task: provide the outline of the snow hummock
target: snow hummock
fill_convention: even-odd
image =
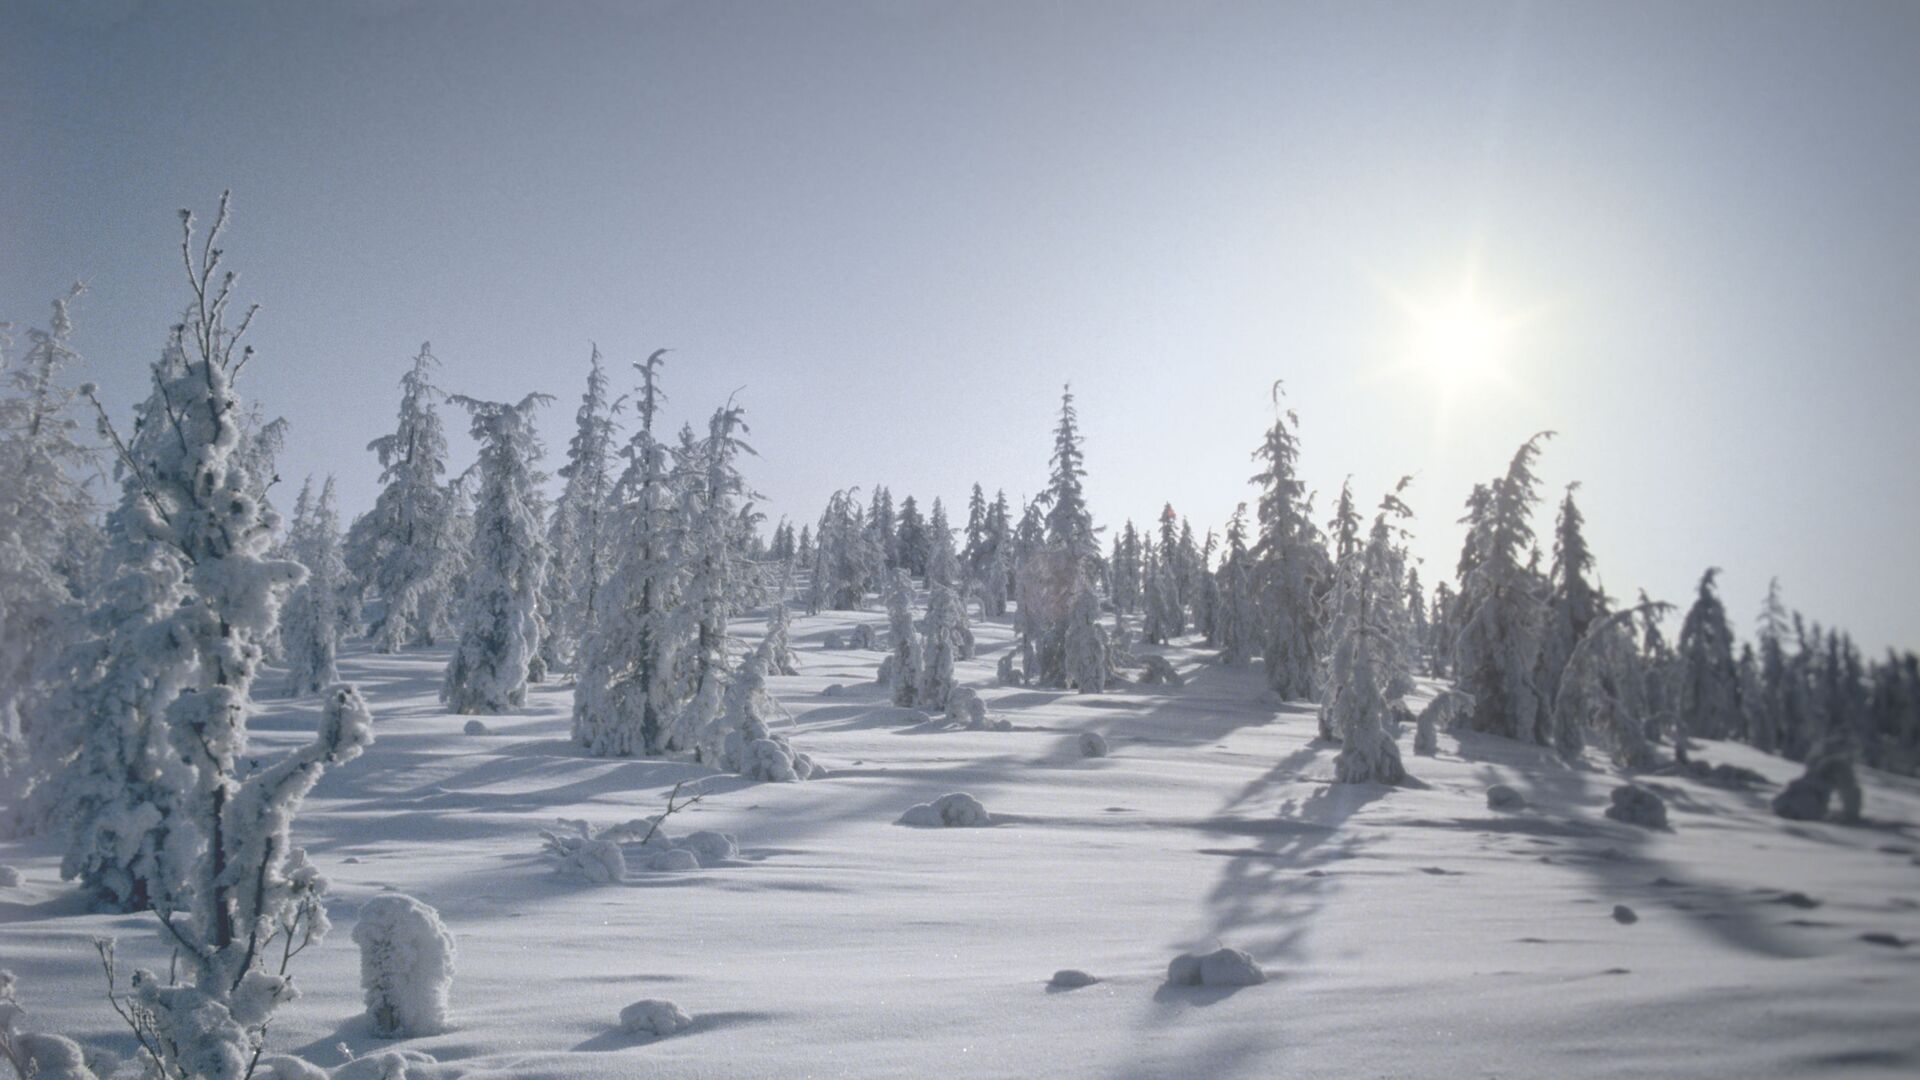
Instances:
[[[912,807],[898,820],[898,824],[922,827],[982,827],[992,824],[991,817],[980,802],[972,795],[965,793],[951,793],[940,797],[930,804],[919,804]]]
[[[1605,811],[1605,816],[1614,820],[1650,829],[1666,829],[1668,825],[1666,806],[1660,795],[1651,789],[1637,784],[1626,784],[1614,788],[1610,796],[1611,804]]]
[[[1062,969],[1055,972],[1049,981],[1049,985],[1055,988],[1067,989],[1080,988],[1098,983],[1099,979],[1085,971],[1077,969]]]
[[[672,1034],[693,1024],[693,1019],[675,1003],[660,999],[642,999],[622,1008],[619,1019],[621,1030],[629,1034],[642,1035],[657,1038]]]
[[[491,733],[487,725],[481,719],[475,718],[467,721],[463,727],[463,733],[470,736],[483,736]]]
[[[1168,984],[1186,986],[1239,987],[1256,985],[1266,981],[1265,973],[1249,954],[1240,950],[1224,946],[1208,954],[1189,953],[1178,956],[1169,964],[1167,978]]]
[[[1083,757],[1094,758],[1107,756],[1109,752],[1108,741],[1099,732],[1089,731],[1081,734],[1078,739],[1078,748]]]
[[[1486,790],[1486,803],[1489,808],[1506,810],[1524,808],[1525,801],[1518,791],[1508,785],[1500,784],[1492,784]]]

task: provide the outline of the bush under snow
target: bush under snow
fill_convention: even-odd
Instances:
[[[1082,756],[1091,758],[1108,756],[1109,750],[1108,742],[1101,734],[1089,731],[1081,734],[1078,739],[1078,746]]]
[[[1240,987],[1261,984],[1267,979],[1265,973],[1249,954],[1237,949],[1223,947],[1205,955],[1191,953],[1179,955],[1169,965],[1167,980],[1170,985],[1191,986]]]
[[[899,820],[899,824],[921,827],[981,827],[991,825],[991,817],[979,801],[968,793],[953,793],[942,796],[930,804],[919,804],[909,809]]]
[[[636,819],[595,832],[584,820],[561,819],[565,832],[542,831],[545,854],[552,860],[557,876],[585,884],[614,884],[624,879],[628,870],[685,871],[722,865],[738,856],[737,842],[731,834],[701,830],[676,839],[656,827],[653,819]]]
[[[693,1019],[675,1003],[659,999],[645,999],[633,1003],[622,1009],[620,1016],[620,1029],[629,1034],[643,1035],[656,1038],[672,1034],[693,1024]]]
[[[391,1037],[435,1034],[446,1029],[448,1000],[454,973],[454,939],[432,907],[404,894],[388,893],[374,897],[362,909],[352,937],[361,950],[361,978],[369,1018],[376,1034]]]
[[[1664,829],[1668,827],[1667,813],[1664,802],[1658,794],[1649,788],[1633,784],[1626,784],[1615,788],[1611,794],[1611,805],[1605,810],[1605,816],[1616,821],[1651,829]]]

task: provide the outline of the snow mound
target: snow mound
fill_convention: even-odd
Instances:
[[[331,1080],[407,1080],[410,1075],[423,1076],[428,1074],[410,1072],[416,1066],[432,1066],[438,1064],[434,1057],[423,1052],[409,1050],[387,1052],[358,1058],[325,1074]],[[307,1080],[306,1074],[290,1073],[289,1076]]]
[[[1809,765],[1803,775],[1793,780],[1772,802],[1773,813],[1789,820],[1821,820],[1825,818],[1833,795],[1839,793],[1841,800],[1840,821],[1854,824],[1860,820],[1862,797],[1857,778],[1850,763],[1841,758],[1827,758]]]
[[[1626,905],[1615,905],[1612,911],[1612,918],[1618,923],[1625,925],[1630,925],[1638,921],[1637,913],[1631,908]]]
[[[1055,972],[1050,980],[1049,985],[1056,988],[1069,989],[1079,988],[1095,984],[1101,980],[1096,977],[1080,969],[1062,969]]]
[[[622,880],[626,872],[626,862],[622,848],[616,839],[605,834],[593,835],[585,821],[562,821],[574,828],[573,834],[542,831],[543,851],[552,863],[556,876],[584,884],[609,884]]]
[[[1396,698],[1387,704],[1387,723],[1390,731],[1398,735],[1406,726],[1417,725],[1417,718],[1404,698]]]
[[[1421,712],[1415,720],[1415,735],[1412,749],[1417,756],[1433,756],[1437,754],[1438,748],[1437,738],[1438,732],[1432,712],[1429,708]]]
[[[11,1034],[11,1044],[25,1069],[24,1076],[37,1080],[96,1080],[96,1074],[86,1065],[82,1048],[73,1040],[55,1034],[17,1032]]]
[[[968,793],[951,793],[942,796],[931,803],[914,805],[898,820],[898,824],[920,827],[983,827],[991,824],[991,817],[979,801]]]
[[[946,719],[950,722],[963,724],[969,728],[980,729],[988,726],[986,705],[976,691],[969,687],[957,687],[950,693],[945,710]]]
[[[1190,986],[1237,987],[1257,985],[1266,981],[1266,974],[1248,953],[1228,947],[1223,947],[1213,952],[1203,955],[1194,953],[1182,954],[1171,962],[1168,969],[1167,982],[1172,985]]]
[[[836,697],[844,695],[846,688],[844,684],[834,683],[827,686],[823,691],[823,696],[830,697]]]
[[[837,651],[844,650],[846,646],[845,639],[838,632],[830,632],[823,637],[821,646],[822,650]]]
[[[362,908],[352,938],[360,948],[362,981],[368,1015],[376,1034],[392,1037],[436,1034],[446,1029],[448,998],[454,974],[454,940],[432,906],[400,893],[387,893],[375,897]]]
[[[476,718],[468,720],[463,727],[464,734],[471,736],[481,736],[491,734],[490,730],[484,722]]]
[[[1523,797],[1512,787],[1500,783],[1488,787],[1486,794],[1488,808],[1506,810],[1523,808],[1525,804]]]
[[[855,626],[851,634],[848,647],[857,650],[872,651],[878,648],[874,630],[871,625],[862,623]]]
[[[619,1019],[621,1030],[627,1033],[657,1038],[673,1034],[691,1025],[694,1019],[675,1003],[660,999],[642,999],[622,1008]]]
[[[301,1059],[286,1055],[270,1055],[260,1060],[259,1069],[254,1073],[255,1080],[330,1080],[327,1071]]]
[[[656,827],[652,817],[632,820],[596,831],[584,820],[560,819],[567,832],[542,832],[546,853],[560,876],[587,884],[610,884],[622,881],[629,869],[652,871],[685,871],[720,866],[739,856],[737,841],[733,835],[704,829],[676,839]]]
[[[5,865],[0,865],[0,887],[9,888],[18,887],[21,883],[23,877],[17,868]]]
[[[701,861],[695,853],[683,848],[668,848],[654,854],[650,861],[650,868],[657,871],[669,872],[697,870],[701,868]]]
[[[1002,686],[1024,686],[1026,682],[1024,673],[1015,663],[1015,653],[1010,649],[998,662],[996,668],[996,682]]]
[[[1611,794],[1611,805],[1605,810],[1605,816],[1613,820],[1650,829],[1664,829],[1668,827],[1667,812],[1664,802],[1658,794],[1649,788],[1633,784],[1626,784],[1615,788]]]
[[[1094,758],[1107,756],[1109,752],[1109,746],[1107,740],[1100,733],[1088,731],[1081,734],[1078,740],[1078,747],[1083,757]]]
[[[1144,669],[1140,682],[1146,685],[1162,685],[1183,686],[1185,681],[1171,663],[1161,656],[1149,655],[1142,660]]]

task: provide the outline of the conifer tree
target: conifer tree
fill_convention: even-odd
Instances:
[[[397,430],[368,444],[381,463],[383,488],[355,547],[348,552],[349,562],[366,587],[383,601],[383,610],[372,629],[374,648],[381,652],[396,652],[407,646],[434,644],[447,624],[446,599],[453,591],[460,560],[454,519],[456,501],[440,480],[446,469],[447,445],[435,402],[441,392],[432,384],[432,371],[439,363],[425,343],[401,381],[403,391]]]
[[[1533,591],[1533,579],[1520,558],[1534,538],[1528,517],[1537,498],[1533,467],[1542,443],[1553,434],[1541,431],[1520,446],[1504,475],[1487,486],[1483,506],[1470,499],[1470,540],[1476,545],[1459,600],[1463,620],[1453,656],[1457,682],[1475,700],[1467,723],[1472,729],[1552,746],[1553,740],[1548,706],[1535,681],[1544,621],[1541,599]]]
[[[548,668],[572,667],[580,639],[593,620],[612,563],[610,517],[616,467],[614,418],[620,403],[609,398],[608,382],[597,346],[592,349],[587,386],[576,415],[576,430],[568,445],[567,463],[556,471],[565,484],[550,517],[548,543],[551,558],[547,579],[547,609],[552,612],[542,648]]]
[[[949,525],[941,500],[936,497],[933,503],[928,525],[929,549],[927,568],[927,577],[930,585],[936,583],[949,586],[957,586],[962,582],[958,555],[955,549],[953,531]]]
[[[1791,629],[1781,595],[1778,577],[1770,580],[1767,596],[1759,621],[1759,682],[1757,698],[1747,703],[1750,722],[1750,738],[1755,748],[1774,753],[1783,746],[1793,725],[1789,719],[1789,702],[1796,696],[1789,693],[1787,684],[1789,672],[1785,641]]]
[[[296,503],[295,517],[289,532],[289,554],[307,569],[306,581],[290,596],[284,612],[282,637],[288,666],[288,694],[296,696],[320,694],[339,679],[336,661],[341,625],[346,573],[341,549],[333,479],[328,476],[317,499],[311,495],[311,480],[303,489]]]
[[[900,707],[915,706],[921,681],[922,657],[922,644],[915,630],[912,605],[912,587],[908,569],[904,567],[894,571],[887,598],[890,628],[890,652],[888,676],[893,704]]]
[[[731,402],[713,412],[705,439],[696,442],[684,433],[680,460],[679,502],[682,533],[687,539],[687,572],[681,592],[693,625],[693,638],[684,654],[680,678],[691,691],[680,731],[669,735],[669,749],[694,749],[696,739],[720,716],[728,671],[730,637],[727,623],[737,603],[739,583],[744,575],[737,544],[738,503],[751,494],[736,464],[742,454],[756,453],[743,439],[749,432],[744,420],[744,410]]]
[[[913,705],[929,712],[943,711],[957,685],[955,677],[955,662],[962,658],[965,629],[964,608],[958,596],[950,586],[936,581],[929,587],[929,603],[921,645],[920,667]]]
[[[659,380],[665,349],[633,365],[642,380],[636,399],[639,421],[622,452],[625,464],[614,497],[612,560],[604,596],[583,635],[574,694],[573,735],[594,756],[664,755],[684,701],[675,673],[676,662],[686,645],[690,625],[680,599],[684,574],[683,541],[674,505],[668,447],[654,434],[654,423],[666,398]]]
[[[969,498],[967,519],[964,529],[965,544],[960,553],[960,559],[965,576],[968,580],[977,582],[983,578],[990,555],[990,540],[987,521],[988,506],[982,486],[977,482],[973,484]]]
[[[1380,661],[1396,649],[1393,613],[1402,598],[1401,564],[1393,549],[1394,521],[1403,521],[1412,514],[1399,496],[1411,478],[1405,478],[1384,500],[1364,548],[1353,548],[1337,563],[1333,594],[1332,646],[1325,679],[1328,694],[1319,717],[1322,737],[1339,737],[1343,747],[1335,762],[1338,782],[1398,784],[1405,776],[1396,745],[1386,729],[1386,688],[1391,676]]]
[[[1594,563],[1582,532],[1583,518],[1573,498],[1579,484],[1569,483],[1557,517],[1547,607],[1547,621],[1536,679],[1544,700],[1552,701],[1557,691],[1561,672],[1576,645],[1596,619],[1605,614],[1605,599],[1587,578]]]
[[[895,531],[898,567],[908,570],[911,575],[924,578],[931,553],[931,538],[925,521],[915,499],[910,495],[901,501],[898,511],[898,519]]]
[[[1244,502],[1237,505],[1226,529],[1225,552],[1220,572],[1220,622],[1219,642],[1222,662],[1231,666],[1243,664],[1261,652],[1260,615],[1246,521],[1246,506]]]
[[[1674,732],[1676,754],[1684,761],[1689,734],[1712,738],[1725,738],[1744,730],[1740,709],[1738,675],[1732,647],[1733,637],[1714,583],[1719,568],[1708,568],[1698,584],[1695,601],[1684,619],[1678,642],[1681,670],[1681,694]]]
[[[1081,693],[1103,693],[1114,668],[1109,637],[1102,623],[1100,602],[1090,583],[1083,576],[1073,597],[1064,634],[1064,661],[1067,685]]]
[[[1280,383],[1276,382],[1272,390],[1277,415],[1261,446],[1253,454],[1263,468],[1252,480],[1262,489],[1256,508],[1260,534],[1253,551],[1255,585],[1263,599],[1263,652],[1268,686],[1286,700],[1311,700],[1319,698],[1320,633],[1314,611],[1314,589],[1324,573],[1324,552],[1309,517],[1304,485],[1297,477],[1298,441],[1292,430],[1298,422],[1291,410],[1279,411]]]
[[[1055,549],[1064,551],[1081,564],[1097,565],[1099,550],[1091,516],[1085,501],[1082,480],[1085,476],[1084,457],[1071,388],[1063,388],[1060,419],[1056,427],[1049,483],[1040,500],[1045,510],[1045,542]]]
[[[480,484],[475,510],[469,575],[464,592],[460,638],[447,669],[441,698],[454,713],[499,713],[522,705],[544,631],[539,606],[547,569],[547,544],[537,502],[537,463],[541,450],[533,422],[533,410],[553,400],[549,395],[534,393],[513,404],[456,396],[452,400],[470,411],[472,437],[481,445],[478,465]]]

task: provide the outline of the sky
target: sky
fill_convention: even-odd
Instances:
[[[1920,431],[1920,4],[731,2],[197,4],[94,0],[61,6],[0,1],[0,317],[35,326],[73,279],[90,285],[75,314],[85,373],[124,418],[186,296],[178,260],[178,207],[210,215],[223,188],[235,193],[226,260],[261,309],[242,391],[288,422],[285,504],[306,474],[335,474],[349,516],[372,504],[378,466],[365,444],[393,427],[400,373],[431,339],[446,390],[490,399],[554,393],[542,420],[552,458],[565,447],[594,342],[625,385],[630,363],[668,346],[669,419],[698,421],[737,390],[760,455],[747,469],[769,515],[811,522],[834,488],[880,484],[961,517],[973,482],[1022,498],[1042,489],[1062,384],[1076,394],[1096,523],[1148,522],[1169,502],[1204,531],[1252,498],[1250,453],[1272,420],[1275,380],[1299,418],[1303,471],[1323,519],[1347,477],[1366,506],[1410,473],[1415,553],[1429,582],[1453,572],[1463,499],[1536,430],[1558,431],[1541,459],[1543,539],[1563,485],[1574,481],[1606,590],[1688,603],[1702,570],[1716,565],[1737,630],[1749,634],[1770,576],[1791,604],[1876,650],[1919,647]],[[1436,364],[1432,315],[1471,282],[1484,363]]]

